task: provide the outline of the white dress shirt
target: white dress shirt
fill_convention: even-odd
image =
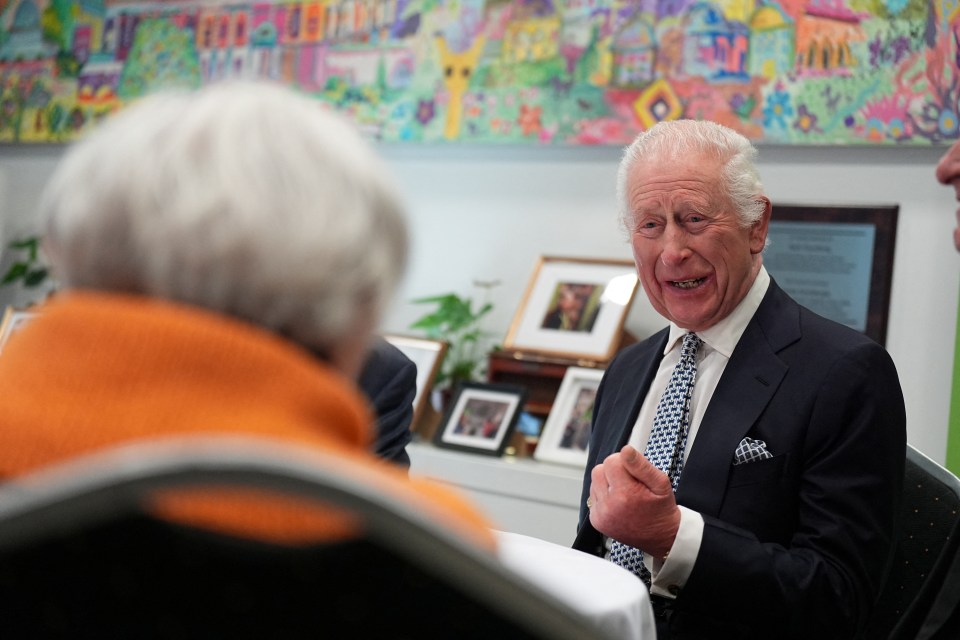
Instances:
[[[769,286],[770,277],[762,266],[746,296],[729,315],[708,329],[696,332],[703,342],[697,357],[697,374],[691,401],[690,424],[684,461],[688,456],[696,437],[704,414],[726,366],[739,340],[760,304]],[[689,577],[698,554],[703,533],[703,517],[698,513],[680,505],[681,522],[674,544],[664,562],[644,554],[644,561],[652,576],[651,594],[673,599]],[[651,433],[657,405],[680,358],[680,344],[686,331],[671,322],[669,335],[660,366],[643,403],[628,443],[643,452]]]

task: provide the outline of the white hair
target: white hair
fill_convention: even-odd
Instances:
[[[755,164],[757,151],[747,138],[735,131],[722,125],[710,121],[688,120],[662,121],[646,131],[640,133],[625,150],[620,163],[617,178],[617,190],[621,225],[628,230],[631,216],[627,186],[630,175],[642,163],[651,163],[700,154],[705,154],[716,158],[722,163],[720,188],[736,209],[741,226],[747,227],[758,221],[764,212],[765,204],[758,199],[764,192]]]
[[[406,267],[408,238],[402,208],[395,188],[374,152],[349,123],[309,98],[276,84],[261,82],[223,82],[192,92],[158,93],[142,99],[112,116],[69,150],[55,172],[41,202],[45,249],[61,283],[67,287],[134,293],[180,301],[232,315],[267,328],[326,354],[362,320],[374,327]]]

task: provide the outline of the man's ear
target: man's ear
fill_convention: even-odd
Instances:
[[[751,226],[750,235],[750,246],[752,254],[758,254],[762,252],[765,247],[772,210],[772,205],[769,199],[765,196],[760,196],[756,199],[758,204],[762,203],[764,208],[759,220]]]

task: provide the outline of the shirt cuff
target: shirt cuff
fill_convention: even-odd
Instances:
[[[681,518],[679,528],[673,545],[664,560],[651,558],[649,554],[644,554],[644,562],[651,575],[651,594],[674,600],[679,594],[688,579],[696,560],[701,545],[704,528],[704,519],[698,512],[679,505]]]

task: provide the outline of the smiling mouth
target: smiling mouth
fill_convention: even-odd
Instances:
[[[691,289],[695,288],[704,282],[706,278],[698,278],[694,279],[679,281],[670,281],[671,286],[681,289]]]

